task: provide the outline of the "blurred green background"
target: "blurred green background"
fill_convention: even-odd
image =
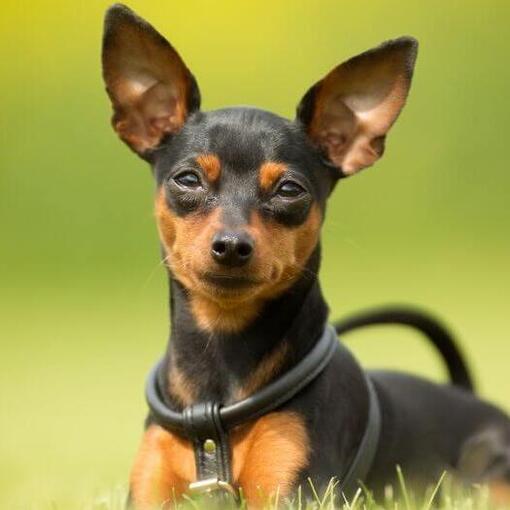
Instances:
[[[165,280],[152,215],[153,186],[148,167],[117,140],[109,126],[110,109],[101,80],[99,59],[103,12],[109,2],[6,1],[0,17],[1,114],[0,119],[0,284],[0,508],[30,508],[41,502],[72,509],[125,481],[141,430],[145,409],[142,392],[145,373],[164,348],[168,330]],[[510,9],[509,2],[435,1],[423,2],[387,1],[139,1],[129,3],[173,42],[199,80],[205,110],[233,104],[253,104],[290,117],[305,90],[339,62],[386,39],[407,33],[419,38],[421,45],[410,102],[389,137],[386,155],[376,167],[340,184],[331,201],[324,233],[323,287],[335,317],[379,303],[416,303],[439,313],[460,337],[484,395],[510,410],[509,355],[510,221],[508,156]],[[423,340],[406,331],[385,329],[357,335],[348,340],[365,364],[408,369],[441,380],[442,366]]]

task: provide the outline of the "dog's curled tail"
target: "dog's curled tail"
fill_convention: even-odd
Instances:
[[[453,337],[445,326],[431,315],[420,310],[409,307],[392,306],[364,311],[337,321],[334,326],[338,335],[344,335],[349,332],[368,326],[381,325],[401,325],[408,326],[421,332],[429,339],[443,358],[450,377],[451,383],[472,392],[474,391],[474,384],[466,363],[462,354]]]

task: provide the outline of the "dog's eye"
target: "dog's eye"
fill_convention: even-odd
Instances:
[[[197,188],[201,186],[201,182],[200,177],[195,173],[190,171],[186,171],[180,173],[172,179],[179,185],[183,187],[190,188]]]
[[[291,181],[284,181],[279,186],[276,191],[277,195],[287,198],[294,198],[301,195],[306,192],[303,187],[295,182]]]

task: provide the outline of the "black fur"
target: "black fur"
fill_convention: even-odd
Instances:
[[[294,226],[301,224],[306,219],[312,200],[324,210],[326,200],[338,177],[325,166],[319,151],[310,144],[301,126],[269,112],[252,108],[239,107],[193,114],[178,134],[167,138],[154,154],[154,167],[157,185],[174,187],[169,194],[169,205],[179,216],[198,209],[205,211],[220,205],[227,216],[227,222],[246,221],[251,210],[257,209],[264,215],[271,217],[285,225]],[[179,192],[172,182],[172,178],[191,166],[198,170],[193,158],[204,153],[215,153],[222,163],[222,178],[217,185],[204,190],[194,203],[190,203],[188,195],[179,200]],[[287,176],[301,184],[309,193],[304,196],[302,201],[283,206],[278,200],[273,200],[270,194],[261,194],[258,185],[258,169],[266,161],[285,162],[291,171]]]
[[[256,170],[263,161],[276,159],[291,164],[296,178],[305,184],[323,211],[334,180],[322,163],[320,155],[308,142],[299,126],[267,112],[244,108],[235,108],[193,116],[182,131],[160,148],[154,168],[158,184],[163,186],[189,157],[204,152],[217,152],[222,162],[222,175],[214,204],[221,202],[230,205],[232,217],[237,214],[247,218],[247,212],[255,206],[290,227],[300,223],[307,214],[306,204],[296,213],[281,213],[267,205],[257,192]],[[172,301],[171,312],[172,329],[167,355],[175,357],[179,367],[199,388],[200,399],[231,403],[235,388],[242,384],[264,356],[274,349],[285,339],[291,339],[291,348],[286,362],[280,369],[281,374],[303,357],[320,334],[329,313],[317,280],[321,246],[317,246],[300,280],[283,295],[267,303],[259,317],[244,331],[234,334],[212,334],[201,331],[189,310],[187,291],[170,275]],[[510,423],[503,413],[464,390],[436,384],[413,376],[388,372],[371,372],[383,412],[383,426],[379,450],[366,485],[379,490],[387,483],[394,482],[396,465],[401,465],[408,479],[416,488],[430,483],[446,469],[455,472],[463,447],[473,438],[491,428],[502,432],[506,450],[510,451]],[[320,486],[325,486],[333,475],[341,478],[354,455],[364,430],[367,413],[367,395],[360,368],[353,358],[336,357],[316,381],[284,407],[306,417],[312,448],[309,466],[302,474],[300,482],[305,484],[308,476]],[[171,199],[170,206],[180,214],[188,213]],[[179,407],[178,401],[167,395],[169,405]]]
[[[223,225],[240,229],[250,221],[250,214],[254,211],[288,229],[296,228],[306,220],[314,203],[325,215],[327,199],[342,174],[309,139],[306,130],[312,117],[317,86],[312,87],[300,104],[297,121],[289,121],[269,112],[243,107],[224,109],[206,113],[198,111],[200,96],[195,80],[189,72],[186,122],[179,132],[165,137],[158,146],[140,155],[151,162],[157,186],[164,188],[168,207],[181,218],[193,213],[205,215],[216,207],[221,207]],[[493,472],[494,461],[504,465],[496,472],[503,481],[510,482],[510,420],[501,411],[459,388],[443,386],[408,375],[389,372],[371,372],[382,410],[382,435],[374,464],[365,483],[372,488],[380,488],[394,479],[395,465],[401,465],[407,478],[418,485],[431,482],[445,469],[455,472],[462,478],[471,480],[464,467],[470,456],[470,445],[480,443],[477,438],[497,437],[497,441],[487,442],[486,469],[479,470],[477,480],[483,480]],[[170,371],[170,359],[196,388],[196,399],[228,403],[235,399],[235,390],[244,383],[263,358],[286,340],[290,346],[283,364],[274,374],[275,378],[303,358],[319,337],[328,318],[328,309],[319,287],[320,244],[316,244],[298,280],[281,295],[267,301],[256,318],[238,333],[207,332],[198,326],[191,310],[189,291],[170,273],[171,332],[166,357]],[[304,417],[311,445],[310,461],[296,482],[305,484],[309,476],[317,486],[325,486],[332,477],[342,478],[357,449],[366,424],[368,397],[362,370],[352,356],[338,354],[314,382],[283,406],[283,410],[293,410]],[[303,193],[291,200],[282,200],[274,190],[262,191],[258,183],[260,166],[267,161],[283,162],[291,170],[286,176],[303,188]],[[115,6],[108,12],[104,47],[107,52],[113,32],[119,28],[123,16],[154,38],[154,29],[123,6]],[[216,182],[208,185],[195,161],[196,155],[214,152],[221,161],[221,178]],[[377,48],[377,52],[398,46],[410,47],[406,71],[410,76],[416,53],[416,42],[407,37]],[[192,191],[179,184],[180,175],[191,170],[204,185]],[[164,395],[169,405],[178,408],[180,404],[173,394]],[[372,59],[377,53],[370,51],[359,58]]]

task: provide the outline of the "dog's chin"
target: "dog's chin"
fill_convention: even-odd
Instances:
[[[249,276],[211,272],[205,272],[193,278],[196,285],[195,290],[205,297],[221,305],[228,306],[232,306],[252,300],[260,293],[264,286],[264,281]]]

